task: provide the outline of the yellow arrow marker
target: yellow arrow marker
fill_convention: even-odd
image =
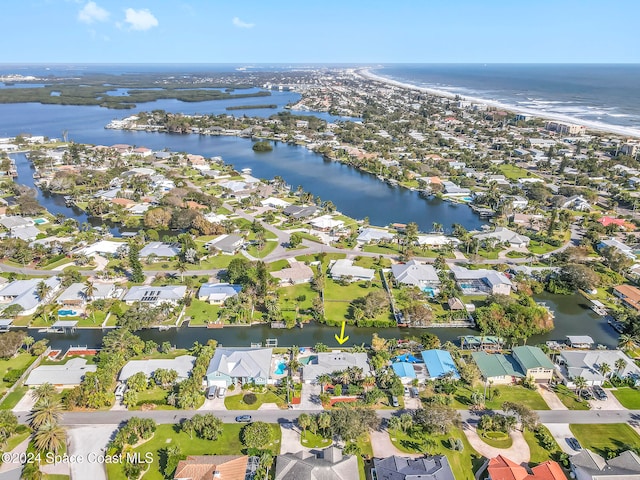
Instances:
[[[348,341],[349,337],[350,336],[344,336],[345,327],[346,321],[343,321],[342,323],[340,336],[336,335],[334,335],[335,338],[337,342],[341,345],[347,341]]]

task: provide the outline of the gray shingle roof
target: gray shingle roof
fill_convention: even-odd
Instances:
[[[47,365],[36,367],[29,375],[25,383],[27,385],[32,385],[36,386],[45,383],[49,383],[53,385],[79,385],[87,372],[95,372],[98,365],[87,365],[87,360],[80,358],[72,358],[62,365]]]

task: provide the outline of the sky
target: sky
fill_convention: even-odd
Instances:
[[[640,16],[640,2],[636,0],[367,0],[270,0],[90,0],[4,0],[1,7],[0,63],[375,63],[640,63],[640,29],[634,26]]]

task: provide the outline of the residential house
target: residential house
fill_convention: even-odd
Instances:
[[[539,347],[529,346],[517,346],[512,349],[512,355],[521,367],[527,377],[531,377],[536,383],[548,383],[552,380],[555,370],[555,366],[543,351]]]
[[[564,201],[560,205],[560,207],[579,211],[589,211],[593,208],[590,203],[580,195],[576,195],[569,198]]]
[[[374,242],[389,241],[393,240],[394,236],[393,234],[386,230],[379,229],[375,228],[367,227],[361,229],[359,234],[356,240],[360,245]]]
[[[315,359],[303,366],[302,378],[305,383],[311,383],[316,381],[317,377],[324,374],[331,374],[335,372],[341,371],[351,367],[356,367],[361,369],[364,376],[368,375],[370,371],[366,353],[361,353],[341,352],[340,350],[331,352],[321,352],[317,354]]]
[[[37,235],[41,233],[35,226],[34,220],[30,217],[12,216],[6,216],[0,219],[0,224],[7,229],[10,237],[17,238],[27,241],[32,241],[36,239]]]
[[[499,294],[508,295],[511,293],[512,283],[504,273],[492,270],[484,269],[472,270],[456,265],[450,265],[450,270],[453,272],[455,280],[464,293],[468,295],[479,294]]]
[[[341,220],[336,220],[330,215],[323,215],[313,219],[309,222],[311,226],[315,229],[319,231],[328,232],[342,228],[344,226],[344,222]]]
[[[442,455],[428,456],[417,458],[402,457],[394,455],[386,458],[373,458],[372,476],[377,480],[454,480],[456,479],[446,456]]]
[[[33,314],[43,301],[53,298],[60,287],[61,283],[59,277],[51,277],[44,279],[17,280],[5,285],[0,288],[0,308],[5,309],[12,305],[18,305],[22,308],[21,315],[29,315]],[[46,297],[42,299],[37,295],[38,286],[42,281],[50,289]]]
[[[440,280],[435,269],[432,265],[423,264],[415,260],[412,260],[404,264],[394,264],[391,268],[396,283],[418,287],[421,290],[431,296],[437,295],[439,291]]]
[[[268,385],[271,369],[272,348],[228,348],[218,347],[213,357],[210,362],[205,376],[208,386],[223,386],[227,387],[232,384],[239,385],[250,383],[254,383],[257,385]]]
[[[166,286],[162,287],[146,286],[133,286],[124,296],[123,301],[129,305],[139,302],[150,306],[155,307],[165,303],[176,305],[186,294],[187,287],[179,285],[175,286]]]
[[[237,285],[226,283],[206,283],[201,285],[197,295],[197,299],[216,305],[221,305],[229,298],[237,296],[242,289],[241,285]]]
[[[496,229],[492,232],[476,234],[472,237],[482,242],[488,239],[493,239],[502,244],[508,244],[512,248],[525,248],[529,245],[530,241],[529,237],[517,233],[505,227],[496,227]]]
[[[308,206],[290,205],[283,210],[283,213],[287,216],[293,219],[297,220],[311,217],[317,213],[318,208],[314,206]]]
[[[352,281],[372,281],[375,275],[375,270],[353,265],[353,261],[346,259],[340,259],[333,262],[330,267],[330,274],[333,279],[337,280],[342,279]]]
[[[156,370],[160,369],[169,370],[173,370],[177,372],[177,383],[188,378],[189,378],[195,362],[196,357],[189,355],[182,355],[172,359],[131,360],[126,363],[121,370],[118,376],[118,380],[125,383],[130,377],[141,371],[147,378],[151,378]]]
[[[630,259],[636,261],[636,256],[633,248],[614,238],[610,238],[608,239],[602,240],[598,243],[597,248],[600,251],[607,247],[613,248]]]
[[[38,386],[47,383],[60,387],[73,387],[80,384],[87,372],[95,372],[98,366],[94,364],[87,364],[87,360],[83,358],[71,358],[65,364],[47,365],[42,365],[35,368],[31,371],[25,382],[26,386]]]
[[[359,474],[357,458],[355,455],[343,455],[342,450],[336,447],[331,446],[316,454],[308,451],[302,451],[295,453],[287,453],[279,455],[276,459],[276,465],[275,480],[351,480],[359,478]]]
[[[293,285],[310,282],[313,278],[314,274],[313,270],[303,262],[295,261],[290,261],[289,266],[279,271],[271,272],[271,276],[279,280],[281,285],[287,285],[285,284]]]
[[[601,385],[606,381],[606,377],[602,374],[600,370],[603,364],[608,364],[610,371],[609,375],[615,375],[621,378],[630,377],[640,384],[640,368],[626,354],[619,350],[585,350],[581,351],[573,350],[561,350],[558,362],[561,367],[561,372],[563,376],[563,383],[570,388],[575,388],[575,378],[580,377],[584,378],[589,386],[597,385]],[[616,366],[619,365],[624,364],[624,366]]]
[[[199,456],[189,455],[183,460],[179,461],[174,474],[174,480],[244,480],[252,477],[251,471],[248,467],[248,456],[230,455],[205,455]]]
[[[640,480],[640,458],[635,452],[628,450],[613,458],[607,460],[588,449],[583,449],[578,453],[568,458],[569,459],[573,476],[576,480]]]
[[[498,354],[489,354],[483,351],[472,352],[472,357],[478,367],[485,382],[490,382],[494,384],[512,384],[525,377],[525,373],[512,355]]]
[[[58,297],[56,301],[58,304],[64,307],[83,307],[88,300],[86,292],[88,286],[84,283],[73,283],[62,292]]]
[[[414,380],[417,379],[417,374],[414,368],[414,364],[409,362],[395,362],[391,364],[391,366],[394,372],[400,379],[403,385],[409,385],[413,384]]]
[[[453,237],[446,236],[442,234],[422,234],[417,236],[417,242],[420,246],[427,247],[431,249],[438,249],[446,245],[450,245],[454,247],[458,246],[461,242],[457,238]]]
[[[635,225],[627,220],[620,218],[615,218],[607,216],[604,216],[600,218],[599,217],[598,222],[601,223],[604,227],[608,227],[610,225],[615,225],[623,229],[633,231],[631,230],[635,230]]]
[[[501,455],[490,459],[487,468],[488,480],[566,480],[566,476],[558,463],[554,461],[547,461],[529,470],[523,466],[518,464],[503,456]]]
[[[459,379],[460,377],[455,363],[450,353],[447,350],[432,349],[421,352],[421,355],[428,373],[426,377],[430,380],[434,380],[445,376],[449,376],[453,379]]]
[[[539,231],[543,228],[544,224],[544,216],[537,214],[529,214],[515,213],[510,220],[514,225],[523,226],[528,229],[534,231]]]
[[[104,300],[114,298],[116,298],[118,294],[118,290],[115,284],[111,283],[103,283],[93,282],[93,293],[88,300]]]
[[[180,253],[181,249],[180,245],[175,243],[151,242],[143,247],[139,252],[139,257],[145,259],[152,255],[158,258],[171,258],[175,257]]]
[[[244,239],[240,236],[233,234],[228,234],[226,235],[222,235],[219,237],[206,243],[205,246],[209,248],[213,247],[214,248],[227,255],[233,255],[242,247],[244,243]]]
[[[512,208],[516,210],[521,210],[525,209],[528,205],[528,201],[525,197],[519,196],[513,196],[509,198]]]
[[[290,204],[290,203],[281,199],[274,197],[270,197],[266,199],[261,201],[261,205],[274,208],[283,208],[283,209],[291,205]]]
[[[624,284],[614,287],[613,291],[614,295],[621,299],[622,303],[628,307],[640,311],[640,289],[634,286]]]
[[[102,240],[90,245],[85,247],[79,250],[79,252],[85,255],[90,256],[97,254],[104,255],[108,255],[112,256],[117,254],[120,250],[124,251],[128,251],[128,244],[124,242],[119,242],[107,240]]]

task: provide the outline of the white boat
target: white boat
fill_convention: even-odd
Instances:
[[[596,300],[591,300],[591,304],[590,308],[597,314],[601,316],[606,316],[608,312],[607,311],[605,306],[600,301]]]

